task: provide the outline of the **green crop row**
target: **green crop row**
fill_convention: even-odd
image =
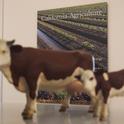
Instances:
[[[44,22],[39,21],[37,22],[49,28],[54,31],[58,32],[59,34],[64,35],[64,36],[69,38],[71,40],[76,40],[78,39],[74,36],[68,33],[63,30],[59,30],[61,29],[54,26]]]
[[[86,24],[74,22],[70,21],[60,20],[54,20],[59,22],[62,23],[74,25],[78,27],[84,28],[88,28],[90,30],[100,31],[106,33],[107,31],[107,29],[103,27],[97,26]]]

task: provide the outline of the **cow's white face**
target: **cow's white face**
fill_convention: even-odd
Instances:
[[[83,83],[84,89],[90,93],[94,92],[95,90],[96,84],[97,84],[94,74],[91,70],[87,70],[83,71],[80,75],[80,79],[79,80]]]
[[[10,65],[11,62],[10,51],[8,43],[5,41],[0,39],[0,68],[5,66]]]

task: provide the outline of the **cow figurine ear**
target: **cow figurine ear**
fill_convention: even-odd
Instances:
[[[14,39],[10,41],[8,41],[6,42],[9,47],[13,45],[15,41]]]
[[[81,81],[81,75],[76,75],[75,78],[79,81]]]
[[[13,52],[17,53],[22,51],[23,49],[24,48],[20,45],[12,45],[10,48],[11,52]]]

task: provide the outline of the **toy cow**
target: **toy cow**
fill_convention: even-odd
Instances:
[[[33,114],[36,110],[36,94],[39,89],[43,89],[42,88],[43,85],[41,85],[43,81],[42,76],[43,78],[45,74],[45,78],[49,81],[58,80],[59,82],[62,78],[63,81],[71,76],[74,71],[75,71],[77,67],[80,67],[86,69],[92,69],[92,68],[94,64],[93,57],[87,53],[75,51],[73,52],[61,51],[47,50],[32,48],[27,47],[23,47],[20,45],[13,45],[14,41],[5,42],[4,40],[0,40],[0,69],[5,76],[7,78],[9,82],[15,86],[15,88],[22,92],[25,92],[27,101],[25,108],[22,114],[25,120],[26,119],[31,119],[33,115]],[[71,80],[69,79],[69,83],[70,82],[74,81],[71,79]],[[41,86],[40,88],[38,87]]]
[[[84,89],[84,90],[88,91],[92,98],[91,98],[93,102],[92,103],[92,108],[94,112],[94,117],[99,117],[100,120],[105,120],[107,118],[108,114],[107,105],[109,96],[110,97],[116,96],[120,96],[124,95],[124,70],[122,70],[114,72],[108,72],[102,71],[94,72],[90,70],[86,70],[79,76],[77,76],[79,81],[82,81]]]

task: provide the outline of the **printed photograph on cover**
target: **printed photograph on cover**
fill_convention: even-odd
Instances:
[[[105,1],[104,3],[100,3],[84,5],[69,7],[45,10],[38,11],[37,14],[37,47],[42,49],[61,50],[65,50],[72,51],[74,50],[85,51],[91,54],[95,57],[95,68],[96,70],[101,69],[108,70],[108,56],[107,51],[108,39],[107,35],[108,29],[108,9],[107,4]],[[54,93],[50,93],[46,91],[39,91],[38,94],[38,102],[45,103],[61,103],[65,97],[66,93],[64,92],[58,94]],[[73,104],[87,104],[90,102],[90,98],[87,94],[83,93],[75,93],[71,98],[70,102]]]

